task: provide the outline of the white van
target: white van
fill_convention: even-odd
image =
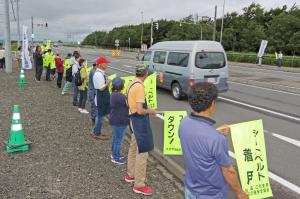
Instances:
[[[142,59],[143,63],[149,66],[149,71],[159,73],[157,85],[159,87],[171,90],[172,94],[175,99],[180,99],[187,94],[189,87],[198,82],[210,82],[216,85],[220,93],[228,90],[228,64],[226,54],[222,46],[219,42],[211,41],[168,41],[157,43],[146,51]]]

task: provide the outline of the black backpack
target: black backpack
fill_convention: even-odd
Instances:
[[[80,68],[75,75],[75,85],[77,86],[81,86],[83,82],[80,74]]]
[[[72,72],[72,67],[70,67],[70,68],[66,70],[66,81],[71,82],[72,82],[72,77],[73,79]]]

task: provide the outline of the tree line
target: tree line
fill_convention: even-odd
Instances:
[[[249,52],[257,52],[259,48],[261,40],[268,40],[268,46],[265,52],[273,53],[280,50],[285,54],[290,55],[300,55],[300,11],[299,7],[295,5],[289,9],[285,4],[283,7],[266,10],[259,4],[252,3],[249,7],[245,7],[240,14],[236,12],[227,13],[224,17],[224,26],[222,43],[226,51]],[[201,20],[195,21],[193,16],[191,15],[178,21],[172,20],[167,20],[163,19],[156,21],[159,25],[158,30],[154,28],[153,33],[154,43],[162,41],[177,40],[200,40],[202,35],[202,40],[213,40],[214,21],[210,18],[204,18]],[[130,42],[130,46],[134,48],[140,48],[142,24],[138,25],[127,25],[113,28],[110,32],[96,31],[86,36],[83,42],[84,45],[93,45],[113,48],[117,38],[121,47],[128,47]],[[143,43],[150,45],[150,35],[151,23],[144,23]],[[221,19],[217,19],[216,36],[216,40],[220,41]]]

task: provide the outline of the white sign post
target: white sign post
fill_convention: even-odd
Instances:
[[[268,43],[268,41],[266,40],[262,40],[261,43],[260,48],[258,54],[259,61],[258,65],[261,66],[262,62],[262,58],[263,56]]]
[[[32,69],[32,65],[31,60],[29,54],[28,47],[28,45],[29,47],[28,42],[27,27],[25,26],[23,26],[22,43],[22,68],[25,69]]]

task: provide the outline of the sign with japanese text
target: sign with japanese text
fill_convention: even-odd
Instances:
[[[169,112],[164,112],[164,139],[163,154],[166,155],[182,155],[182,150],[180,141],[178,133],[180,122],[187,114],[187,112],[185,111],[167,111]]]
[[[117,75],[115,74],[113,74],[109,76],[108,77],[109,80],[114,80],[112,79],[116,78]],[[109,86],[109,92],[112,93],[112,82]]]
[[[25,69],[32,69],[32,65],[28,49],[29,43],[28,41],[27,28],[26,26],[23,26],[23,30],[22,43],[22,68]]]
[[[157,75],[158,74],[154,73],[147,77],[147,78],[144,83],[145,86],[146,98],[148,108],[155,109],[157,109],[157,101],[156,84]]]
[[[127,77],[121,77],[124,81],[125,79],[124,86],[124,87],[122,91],[120,92],[125,95],[127,94],[126,91],[127,93],[127,88],[130,82],[134,80],[132,79],[136,78],[133,76],[129,76]]]
[[[269,197],[273,196],[269,179],[268,170],[265,142],[264,135],[263,124],[262,120],[253,121],[237,124],[231,125],[231,136],[237,162],[240,179],[243,190],[249,195],[249,199],[260,199]]]

